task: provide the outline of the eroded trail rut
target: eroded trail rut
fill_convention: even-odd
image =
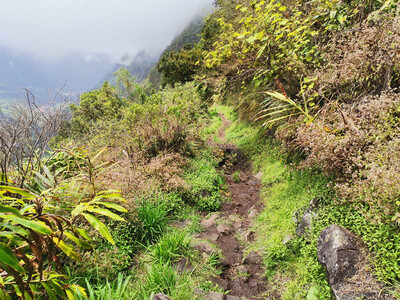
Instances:
[[[210,279],[230,294],[225,298],[227,299],[260,299],[265,299],[262,295],[266,288],[266,284],[263,273],[261,256],[256,252],[247,253],[245,245],[254,241],[256,237],[250,228],[255,217],[262,209],[259,196],[261,174],[253,175],[251,163],[237,149],[234,145],[225,142],[225,130],[231,123],[220,113],[223,125],[218,134],[221,143],[217,144],[209,142],[223,153],[223,158],[220,165],[226,176],[228,200],[224,202],[220,211],[203,220],[202,225],[205,230],[200,234],[200,238],[208,240],[221,250],[223,257],[221,265],[222,275]]]

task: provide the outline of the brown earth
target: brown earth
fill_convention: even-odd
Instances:
[[[205,230],[198,236],[202,239],[208,240],[215,245],[221,250],[223,257],[221,264],[222,274],[218,277],[212,278],[211,280],[233,296],[246,297],[246,299],[265,299],[262,295],[266,290],[266,282],[262,266],[262,259],[260,254],[253,252],[245,256],[245,247],[244,243],[252,242],[256,238],[254,233],[250,229],[254,218],[262,210],[262,206],[259,195],[261,184],[260,180],[261,178],[260,174],[254,176],[252,172],[252,168],[251,164],[248,160],[234,145],[230,144],[225,141],[225,130],[230,125],[230,121],[220,114],[223,124],[218,133],[218,137],[221,142],[218,145],[209,140],[209,144],[220,149],[223,155],[220,165],[226,176],[227,193],[228,199],[224,202],[220,211],[204,219],[202,223]]]

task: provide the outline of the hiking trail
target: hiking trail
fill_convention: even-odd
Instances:
[[[219,168],[226,174],[227,198],[218,212],[212,214],[201,222],[204,229],[197,237],[209,241],[220,249],[223,256],[220,267],[222,272],[220,276],[211,278],[212,282],[217,284],[223,289],[229,292],[225,299],[265,299],[262,295],[266,290],[266,281],[262,265],[262,258],[260,254],[255,252],[247,253],[245,245],[252,242],[257,238],[251,228],[254,219],[263,207],[260,202],[261,174],[253,175],[251,162],[238,150],[236,146],[227,142],[225,138],[225,132],[231,123],[223,114],[218,114],[222,121],[222,125],[217,134],[220,141],[218,144],[210,139],[208,143],[219,150],[223,156]],[[206,299],[224,299],[222,294],[215,293],[209,293]]]

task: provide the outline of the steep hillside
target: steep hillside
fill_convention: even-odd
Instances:
[[[70,106],[70,117],[62,104],[51,107],[39,106],[29,99],[26,108],[18,106],[8,118],[0,118],[0,255],[0,298],[43,299],[144,299],[148,300],[273,299],[400,299],[400,163],[400,10],[396,0],[330,1],[258,1],[216,0],[217,8],[204,21],[193,24],[169,46],[157,63],[158,74],[150,72],[150,82],[160,89],[149,89],[149,82],[137,83],[127,69],[119,69],[111,80],[95,90],[81,94],[80,102]],[[150,63],[145,63],[137,70],[145,72]]]

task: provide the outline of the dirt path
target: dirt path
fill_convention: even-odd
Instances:
[[[246,299],[264,299],[261,295],[266,289],[266,283],[263,274],[261,255],[253,252],[245,256],[245,249],[244,244],[252,241],[256,238],[250,229],[253,219],[262,208],[259,197],[260,183],[261,176],[257,175],[253,177],[251,164],[244,155],[241,154],[234,145],[227,143],[225,139],[225,130],[230,126],[230,121],[220,114],[223,124],[218,133],[218,137],[221,143],[217,145],[212,143],[223,152],[223,159],[220,166],[226,175],[229,199],[225,201],[220,211],[212,215],[207,219],[203,220],[202,224],[205,230],[200,234],[200,238],[208,240],[220,249],[224,258],[221,265],[222,273],[219,277],[212,278],[212,281],[220,286],[226,291],[230,291],[229,295],[240,297],[246,297]],[[241,298],[228,297],[225,299],[239,299]]]

